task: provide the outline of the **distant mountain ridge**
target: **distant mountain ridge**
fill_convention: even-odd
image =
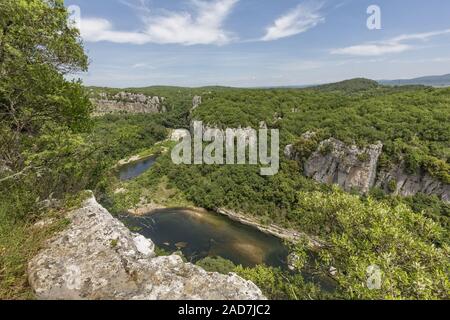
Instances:
[[[421,85],[437,87],[445,87],[450,86],[450,74],[444,74],[446,75],[431,76],[427,76],[410,79],[385,80],[380,80],[379,83],[383,85],[393,85],[391,86],[400,85]]]

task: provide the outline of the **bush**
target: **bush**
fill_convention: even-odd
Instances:
[[[228,274],[231,272],[233,272],[236,267],[234,263],[230,261],[220,257],[206,257],[195,264],[209,272],[217,272],[223,274]]]

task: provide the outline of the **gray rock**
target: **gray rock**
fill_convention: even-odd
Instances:
[[[151,97],[141,94],[136,94],[124,92],[121,92],[109,98],[107,94],[100,94],[100,99],[90,99],[96,108],[95,110],[95,114],[100,115],[122,112],[129,113],[164,113],[168,111],[163,103],[166,100],[162,97],[156,97],[158,96]]]
[[[154,248],[152,241],[129,231],[123,224],[112,216],[92,198],[85,202],[81,208],[70,213],[69,217],[72,223],[67,229],[53,238],[39,254],[30,261],[28,268],[29,282],[38,299],[133,299],[137,300],[156,299],[203,299],[216,299],[220,300],[231,299],[265,299],[259,288],[251,282],[243,279],[234,274],[226,275],[215,273],[208,273],[195,265],[184,263],[180,256],[155,257]]]
[[[375,184],[377,169],[377,163],[382,151],[383,145],[380,143],[361,149],[356,146],[348,146],[338,140],[331,138],[321,143],[318,150],[307,160],[304,166],[305,175],[319,182],[329,184],[337,184],[347,191],[354,189],[366,194]]]
[[[319,182],[329,184],[337,184],[347,191],[356,190],[366,194],[372,187],[376,186],[381,188],[388,193],[392,193],[403,196],[411,196],[421,193],[428,195],[436,195],[446,202],[450,202],[450,185],[436,179],[431,176],[426,172],[422,171],[416,174],[407,174],[403,164],[399,164],[388,170],[377,172],[379,158],[382,152],[383,146],[381,142],[377,144],[371,145],[366,148],[359,148],[356,146],[349,146],[338,140],[331,138],[321,143],[317,151],[313,153],[304,165],[304,174],[309,177],[314,179]],[[289,159],[299,161],[300,159],[296,153],[293,145],[286,145],[284,152],[285,156]],[[316,135],[312,132],[308,132],[301,136],[305,139],[312,139]],[[391,190],[391,182],[395,182],[395,190]]]
[[[407,174],[402,164],[393,167],[391,170],[386,170],[379,173],[376,185],[377,186],[383,189],[387,192],[392,192],[397,195],[405,196],[413,196],[419,193],[422,193],[428,195],[436,195],[441,198],[445,202],[450,202],[450,185],[440,181],[434,178],[424,171],[422,171],[416,174]],[[390,183],[394,181],[395,190],[390,190]]]
[[[190,134],[189,133],[187,130],[181,129],[176,129],[175,131],[174,129],[171,135],[171,141],[177,142],[181,140]]]

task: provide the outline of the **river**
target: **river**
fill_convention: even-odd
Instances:
[[[145,236],[152,239],[157,246],[170,252],[181,251],[189,261],[196,262],[206,257],[212,257],[219,256],[229,260],[238,265],[249,267],[264,264],[271,266],[286,268],[288,251],[281,240],[273,236],[263,233],[252,227],[243,225],[228,218],[210,211],[181,208],[154,210],[147,215],[142,217],[132,216],[125,216],[121,219],[129,226],[136,229]]]

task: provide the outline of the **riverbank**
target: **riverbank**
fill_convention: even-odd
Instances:
[[[168,152],[170,145],[171,141],[167,139],[162,141],[157,142],[154,146],[135,155],[125,159],[119,160],[115,166],[115,168],[117,168],[127,165],[153,157],[155,157],[161,154]]]
[[[168,207],[159,204],[153,203],[148,203],[150,204],[146,204],[137,208],[132,209],[128,209],[127,213],[131,215],[139,217],[151,214],[152,211],[163,209],[167,209]]]
[[[224,208],[218,208],[213,211],[220,215],[225,216],[229,219],[244,225],[252,227],[264,233],[292,243],[297,243],[306,239],[310,248],[313,249],[319,249],[324,246],[318,239],[301,232],[291,229],[286,229],[274,224],[266,225],[261,224],[256,218]],[[127,211],[128,214],[136,216],[143,216],[151,214],[153,211],[163,209],[169,209],[169,207],[154,203],[150,203]],[[186,207],[185,209],[192,212],[203,213],[207,212],[207,209],[196,207]]]
[[[311,249],[320,249],[324,245],[318,240],[304,233],[291,229],[286,229],[274,224],[266,225],[261,224],[257,219],[241,213],[234,212],[234,211],[222,208],[219,208],[214,211],[242,224],[253,227],[264,233],[268,234],[289,242],[296,243],[306,239]]]

